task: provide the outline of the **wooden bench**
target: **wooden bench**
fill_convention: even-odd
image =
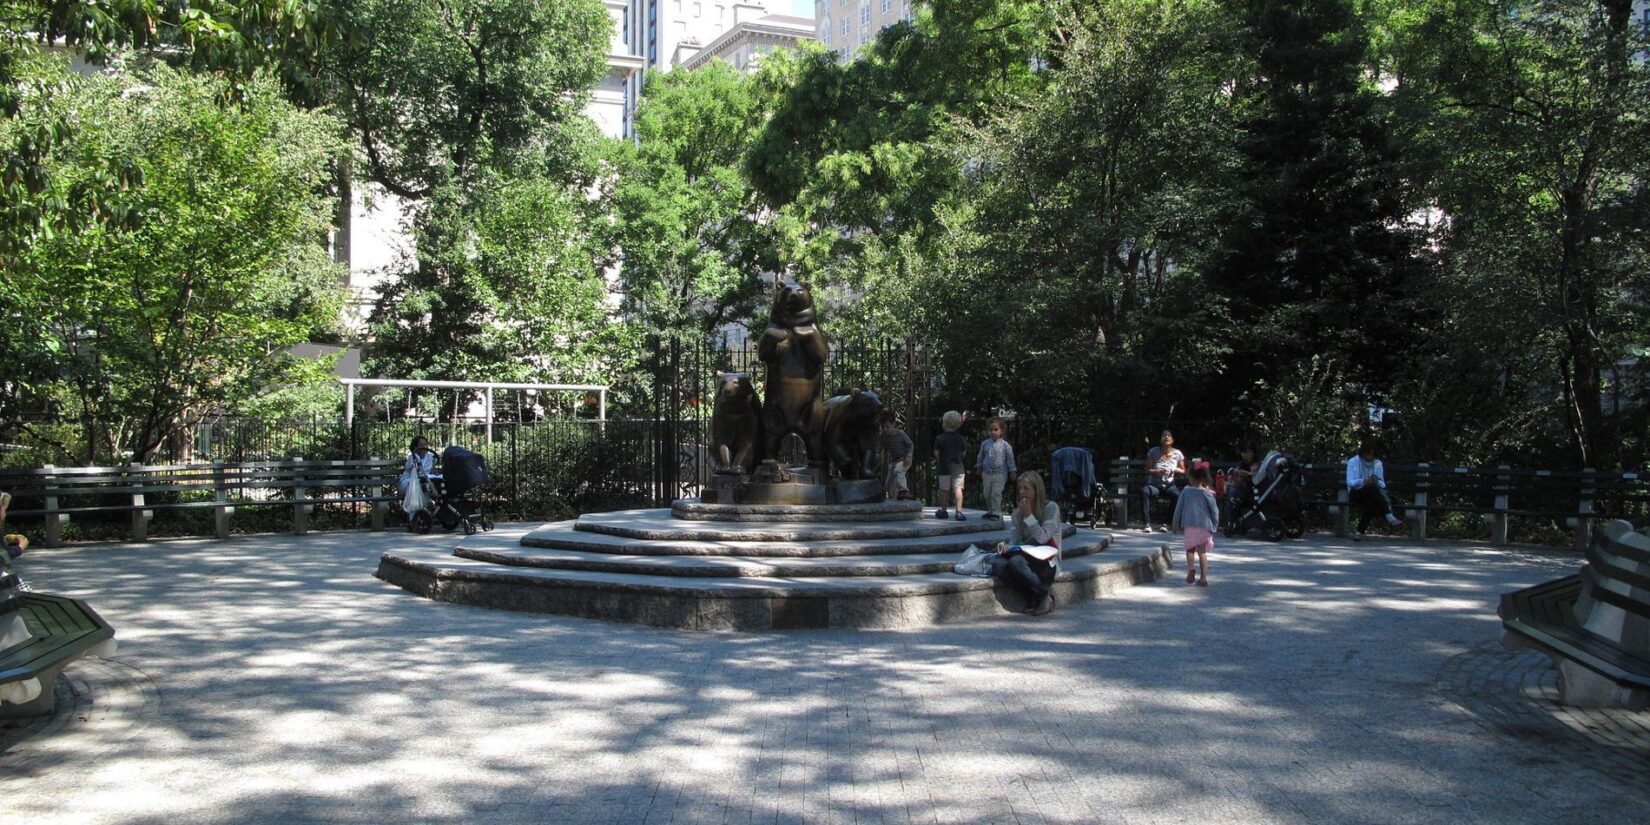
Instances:
[[[41,545],[49,547],[61,544],[63,526],[76,514],[127,513],[130,517],[128,535],[132,541],[146,541],[149,523],[157,510],[211,509],[214,514],[214,533],[221,538],[229,536],[236,508],[266,506],[292,508],[294,533],[305,534],[317,503],[370,503],[372,524],[376,531],[384,528],[389,505],[398,500],[396,484],[403,462],[378,458],[322,461],[299,460],[234,464],[132,465],[121,467],[58,468],[49,465],[37,470],[0,472],[0,488],[14,494],[10,517],[40,517],[44,524]]]
[[[1109,493],[1114,525],[1120,529],[1126,529],[1130,523],[1131,501],[1140,501],[1141,491],[1149,477],[1144,459],[1121,456],[1110,461],[1108,475],[1105,482]]]
[[[1409,537],[1422,541],[1428,536],[1429,514],[1457,512],[1478,514],[1485,521],[1491,544],[1502,545],[1508,542],[1508,524],[1511,517],[1550,519],[1564,524],[1573,531],[1578,550],[1590,544],[1595,523],[1611,516],[1643,509],[1650,500],[1650,483],[1636,473],[1604,473],[1592,470],[1574,471],[1525,470],[1502,466],[1491,468],[1440,467],[1426,464],[1386,466],[1387,488],[1395,511],[1407,522]],[[1303,465],[1303,491],[1306,503],[1325,509],[1333,519],[1335,535],[1349,535],[1353,515],[1345,485],[1344,462]]]
[[[56,691],[54,686],[57,675],[71,661],[87,655],[110,656],[115,650],[114,630],[84,602],[63,596],[21,591],[16,576],[7,575],[0,579],[0,720],[50,714],[55,708]]]
[[[1630,524],[1618,520],[1605,524],[1587,550],[1587,563],[1580,573],[1503,595],[1498,609],[1504,628],[1503,644],[1511,648],[1538,649],[1551,657],[1559,671],[1560,698],[1565,704],[1587,707],[1621,707],[1637,711],[1650,707],[1650,537],[1634,532]]]

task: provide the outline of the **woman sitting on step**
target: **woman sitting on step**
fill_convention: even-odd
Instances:
[[[1027,471],[1020,474],[1016,483],[1017,505],[1011,517],[1007,520],[1008,540],[997,545],[997,557],[992,560],[992,573],[998,579],[1026,593],[1030,600],[1030,606],[1025,612],[1031,615],[1043,615],[1053,611],[1055,603],[1051,590],[1058,566],[1062,528],[1058,504],[1048,500],[1044,481],[1036,471]]]

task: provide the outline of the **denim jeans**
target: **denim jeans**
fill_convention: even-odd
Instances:
[[[1146,482],[1142,489],[1143,508],[1142,514],[1145,524],[1149,526],[1152,522],[1153,501],[1159,495],[1167,494],[1172,495],[1178,495],[1179,489],[1174,483],[1162,481],[1160,478]]]
[[[1031,606],[1036,606],[1048,594],[1055,575],[1054,567],[1049,563],[1030,557],[1023,553],[1016,552],[1005,556],[998,556],[992,560],[992,572],[994,577],[1026,593],[1031,598]]]

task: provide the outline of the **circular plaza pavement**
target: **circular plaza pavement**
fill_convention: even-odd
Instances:
[[[1207,590],[1183,585],[1181,559],[1169,576],[1037,619],[1008,615],[914,630],[695,633],[429,602],[372,578],[381,552],[399,547],[452,543],[454,537],[390,532],[278,536],[37,550],[19,564],[36,589],[84,598],[118,629],[116,658],[83,660],[64,671],[56,716],[0,729],[0,823],[717,823],[1650,822],[1650,714],[1569,710],[1554,703],[1553,672],[1541,655],[1502,650],[1495,604],[1500,593],[1574,572],[1577,554],[1447,543],[1221,540]],[[1143,554],[1164,537],[1118,532],[1118,551]]]

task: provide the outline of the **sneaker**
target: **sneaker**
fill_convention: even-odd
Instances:
[[[956,521],[967,521],[966,517],[962,510],[958,510],[954,513],[954,517]]]
[[[1400,519],[1393,514],[1386,514],[1386,522],[1391,526],[1397,526],[1402,523]]]
[[[1048,594],[1035,606],[1025,612],[1030,615],[1037,616],[1045,615],[1053,611],[1056,607],[1056,603],[1052,594]]]
[[[988,512],[983,515],[983,519],[994,520],[1001,520],[1002,518],[1001,514]]]
[[[1355,531],[1352,535],[1352,541],[1362,541],[1364,538],[1364,533],[1361,531]]]
[[[937,509],[934,515],[935,518],[943,520],[948,518],[948,511],[942,507]]]

